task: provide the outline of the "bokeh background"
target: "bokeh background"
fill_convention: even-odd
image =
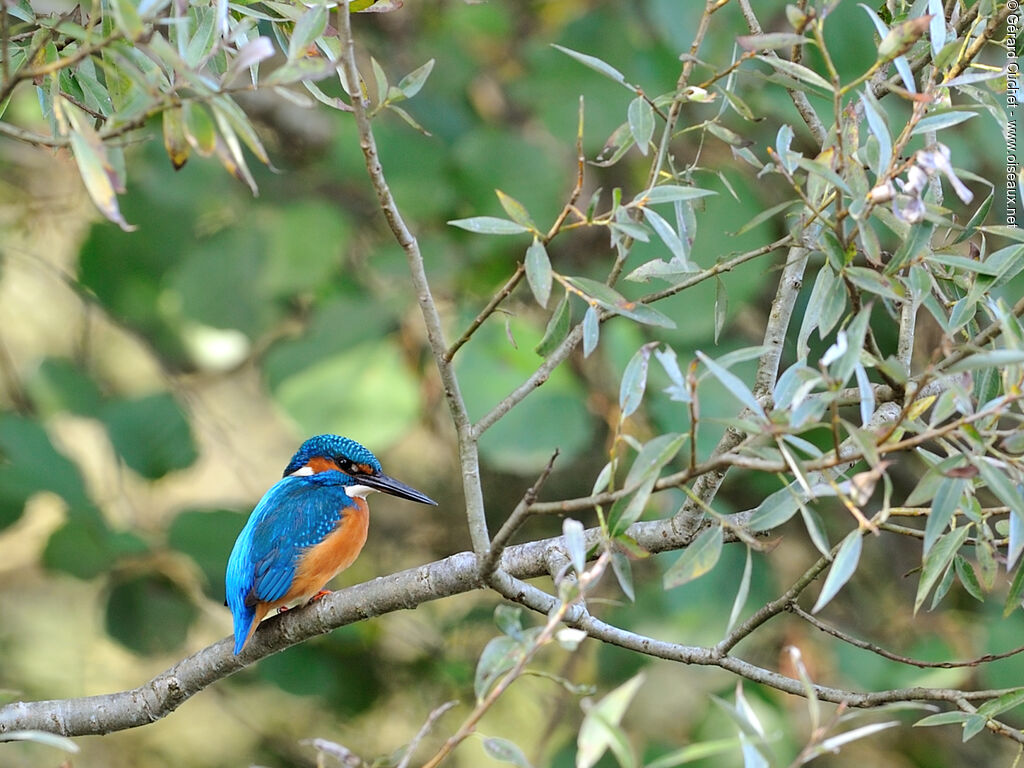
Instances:
[[[370,544],[339,584],[365,580],[468,548],[452,433],[400,252],[376,209],[350,116],[262,94],[241,101],[268,147],[275,168],[253,167],[261,193],[256,197],[213,162],[196,158],[174,173],[154,127],[128,149],[128,189],[120,204],[134,234],[99,221],[68,155],[0,141],[0,694],[6,699],[80,696],[130,688],[231,631],[223,601],[223,563],[248,513],[306,435],[337,431],[367,444],[393,474],[440,500],[430,511],[385,497],[374,498]],[[594,159],[624,116],[631,94],[552,48],[552,42],[603,57],[652,94],[672,91],[702,4],[677,0],[464,3],[409,0],[399,12],[353,18],[360,52],[379,60],[394,81],[431,58],[437,61],[426,87],[405,107],[431,135],[425,137],[388,112],[374,122],[388,180],[421,245],[451,339],[456,337],[521,261],[526,241],[466,234],[445,224],[453,218],[502,214],[495,188],[520,200],[545,227],[574,186],[578,97],[585,97],[585,155]],[[334,739],[367,758],[390,753],[411,738],[432,708],[451,698],[470,703],[475,662],[494,628],[495,597],[481,592],[350,626],[267,659],[197,695],[165,720],[131,732],[81,739],[76,768],[312,766],[317,758],[305,739]],[[499,525],[556,447],[562,452],[544,496],[586,495],[605,460],[622,368],[643,341],[661,338],[687,362],[697,348],[722,352],[760,342],[780,254],[749,263],[724,277],[729,307],[722,337],[714,344],[716,284],[711,280],[659,306],[679,327],[653,336],[629,323],[607,323],[597,353],[564,366],[482,445],[489,517]],[[828,619],[907,654],[940,660],[1008,649],[1024,638],[1021,614],[1002,620],[998,598],[983,606],[955,587],[939,611],[912,618],[914,548],[886,540],[868,543],[859,574],[827,611]],[[588,641],[577,654],[545,650],[538,666],[603,693],[644,667],[651,669],[625,723],[645,757],[733,731],[707,693],[730,698],[735,681],[724,673],[657,662]],[[782,219],[733,234],[786,192],[776,178],[761,179],[725,145],[692,132],[677,139],[676,156],[701,161],[696,183],[720,192],[701,208],[694,257],[702,267],[782,235]],[[1016,657],[978,669],[916,671],[825,640],[804,626],[777,621],[741,653],[758,663],[786,667],[785,644],[799,644],[816,680],[863,689],[916,685],[1001,686],[1024,682],[1024,660]],[[719,640],[744,562],[740,549],[726,552],[713,574],[678,590],[662,591],[660,575],[675,559],[670,554],[637,564],[635,605],[609,586],[613,619],[663,639],[696,644]],[[459,373],[472,416],[479,417],[539,363],[535,349],[547,321],[523,285],[458,355]],[[481,732],[514,739],[538,765],[570,766],[580,717],[579,696],[544,678],[529,677],[517,683],[482,724]],[[1007,764],[1012,749],[984,735],[963,746],[956,728],[904,730],[850,746],[819,765],[949,766]],[[797,147],[814,154],[786,93],[745,73],[736,85],[760,121],[726,120],[761,156],[784,121],[797,125]],[[833,58],[846,78],[860,73],[874,61],[872,23],[855,2],[842,1],[828,27]],[[944,135],[956,165],[998,180],[1003,144],[997,121],[984,113]],[[756,557],[749,607],[772,598],[817,556],[797,529],[773,551]],[[804,702],[748,685],[747,693],[785,756],[797,752],[808,730]],[[551,258],[564,274],[604,275],[610,254],[604,233],[581,231],[552,243]],[[660,392],[665,383],[653,368],[647,404],[633,422],[634,434],[685,429],[686,413]],[[588,167],[584,201],[598,188],[639,190],[649,164],[634,150],[612,168]],[[745,27],[735,6],[716,14],[700,56],[722,68]],[[776,486],[759,478],[736,477],[719,499],[721,513],[752,507]],[[0,765],[55,766],[64,758],[47,746],[3,745]],[[40,120],[31,87],[19,92],[7,115],[28,126]],[[766,30],[788,30],[782,1],[756,3]],[[701,394],[704,415],[733,415],[735,402],[712,388]],[[451,765],[492,765],[476,739],[460,748]],[[693,125],[716,114],[719,104],[686,106],[681,125]],[[661,253],[653,243],[636,245],[627,269]],[[557,520],[532,520],[523,537],[559,531]],[[665,497],[648,514],[671,514],[679,500]],[[738,753],[697,765],[738,766]],[[719,437],[711,426],[699,435],[705,452]],[[996,194],[991,219],[1001,222],[1003,202]],[[896,468],[912,488],[915,466]],[[886,99],[895,122],[906,109]],[[441,722],[442,735],[458,721],[454,713]]]

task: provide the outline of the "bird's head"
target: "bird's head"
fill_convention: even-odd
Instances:
[[[361,497],[374,490],[421,503],[435,505],[435,501],[419,491],[383,473],[380,462],[367,448],[348,438],[330,434],[314,436],[304,442],[284,470],[283,476],[311,476],[323,473],[340,473],[340,475],[331,475],[332,480],[336,477],[349,495]]]

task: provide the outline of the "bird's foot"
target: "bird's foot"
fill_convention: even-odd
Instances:
[[[277,614],[282,614],[288,611],[290,609],[286,606],[281,606],[277,608]]]
[[[306,605],[310,605],[315,602],[320,600],[327,595],[331,594],[331,590],[323,589],[314,595],[307,601]]]

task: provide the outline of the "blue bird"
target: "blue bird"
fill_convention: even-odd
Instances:
[[[306,440],[285,468],[282,479],[270,488],[256,506],[234,544],[226,569],[226,601],[234,617],[234,653],[239,654],[269,611],[302,601],[311,601],[328,593],[323,588],[333,577],[353,563],[365,543],[368,530],[367,494],[375,490],[425,504],[436,505],[428,496],[383,473],[379,460],[361,444],[338,435],[324,434]]]

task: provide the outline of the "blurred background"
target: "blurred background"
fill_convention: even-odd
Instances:
[[[82,696],[130,688],[230,632],[230,617],[223,605],[223,565],[246,516],[304,438],[325,431],[348,435],[374,450],[389,472],[439,500],[436,510],[375,496],[368,549],[336,584],[351,584],[468,549],[452,430],[400,251],[376,207],[350,116],[262,94],[241,101],[271,153],[273,170],[253,164],[260,196],[198,157],[173,172],[155,127],[128,149],[128,188],[120,204],[134,234],[100,221],[67,154],[0,141],[0,700]],[[652,95],[672,91],[702,5],[674,0],[469,3],[409,0],[397,13],[353,17],[363,63],[371,53],[394,81],[432,58],[437,62],[425,88],[405,106],[430,136],[385,112],[374,124],[388,182],[419,240],[451,340],[457,337],[524,257],[525,239],[475,236],[446,225],[452,218],[502,214],[496,187],[522,202],[543,228],[554,219],[574,184],[578,97],[585,97],[584,151],[593,160],[624,116],[632,94],[552,48],[552,42],[604,58]],[[304,739],[326,737],[370,759],[408,742],[432,709],[450,698],[471,704],[474,666],[494,627],[495,596],[480,592],[346,627],[272,657],[202,692],[160,723],[109,736],[79,739],[78,768],[313,766],[317,755]],[[561,453],[544,498],[586,495],[606,458],[622,369],[639,345],[656,337],[674,347],[684,365],[698,348],[719,353],[760,342],[782,255],[749,262],[724,278],[729,303],[722,337],[714,343],[716,285],[711,280],[659,305],[679,326],[670,332],[610,321],[594,356],[573,358],[481,444],[490,523],[499,525],[557,447]],[[910,619],[919,549],[888,538],[865,542],[865,566],[826,612],[828,620],[903,653],[936,660],[1010,649],[1024,636],[1020,612],[1003,621],[998,598],[982,605],[954,587],[940,611]],[[646,666],[651,671],[625,723],[645,757],[733,731],[707,693],[731,698],[735,681],[725,673],[657,662],[589,641],[574,655],[548,648],[537,666],[603,693]],[[703,267],[781,236],[781,218],[732,234],[786,193],[776,176],[761,179],[722,142],[682,133],[673,151],[703,166],[694,183],[718,191],[701,209],[694,258]],[[798,643],[819,682],[864,689],[919,685],[1001,686],[1024,682],[1024,659],[1016,657],[975,669],[914,670],[823,639],[805,625],[777,620],[740,655],[785,672],[784,646]],[[660,575],[676,558],[666,554],[636,564],[636,604],[608,585],[609,619],[666,640],[696,644],[720,640],[745,557],[728,549],[713,574],[677,590],[663,592]],[[541,362],[535,351],[548,319],[522,285],[458,354],[458,369],[472,416],[481,416]],[[580,716],[579,696],[542,677],[526,677],[502,698],[480,731],[516,740],[537,765],[571,766]],[[949,766],[1009,764],[1010,746],[984,735],[962,746],[958,729],[901,729],[852,745],[821,765]],[[760,121],[725,120],[762,158],[782,122],[796,125],[795,147],[813,156],[813,144],[784,92],[746,74],[735,85]],[[773,552],[755,556],[751,608],[771,599],[818,556],[798,524]],[[956,166],[998,180],[1004,146],[998,123],[985,113],[944,134]],[[872,23],[856,3],[843,1],[827,28],[834,59],[846,79],[863,72],[874,60]],[[803,701],[746,686],[781,755],[795,755],[809,730]],[[605,233],[580,230],[548,248],[559,272],[604,277],[611,259]],[[630,423],[636,437],[686,429],[686,409],[660,392],[667,383],[653,367],[645,407]],[[636,193],[650,164],[633,149],[618,165],[588,168],[583,203],[600,187],[605,208],[615,186]],[[700,56],[722,69],[745,25],[733,4],[715,16]],[[732,478],[715,507],[729,513],[755,506],[776,484],[749,476]],[[64,756],[41,745],[3,745],[2,766],[57,766]],[[28,126],[40,120],[31,88],[23,88],[7,115]],[[781,0],[756,3],[765,31],[789,31]],[[701,394],[705,417],[735,415],[733,398],[712,388]],[[473,738],[449,762],[458,766],[495,765]],[[714,116],[715,104],[686,106],[681,128]],[[661,244],[636,244],[626,271],[661,253]],[[533,520],[522,539],[557,533],[560,520]],[[672,514],[681,500],[662,494],[647,516]],[[850,520],[823,510],[836,541]],[[721,433],[710,427],[700,432],[701,451],[710,451]],[[741,765],[739,753],[696,765]],[[906,119],[906,108],[889,98],[892,120]],[[437,730],[444,737],[459,720],[450,713]],[[996,194],[991,219],[1002,222],[1004,202]],[[897,469],[913,488],[915,465]],[[698,65],[696,83],[712,71]]]

